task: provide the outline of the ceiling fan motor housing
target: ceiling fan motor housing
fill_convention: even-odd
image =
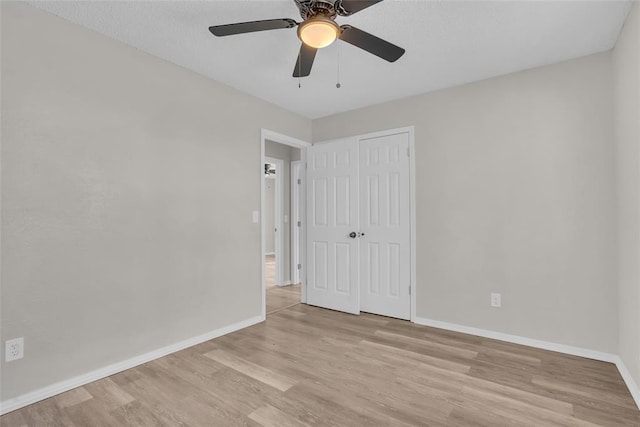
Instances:
[[[335,18],[337,14],[334,3],[336,2],[329,0],[295,0],[299,8],[301,16],[304,20],[311,19],[318,16],[333,19]]]

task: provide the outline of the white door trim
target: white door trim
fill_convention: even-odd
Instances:
[[[312,145],[311,143],[282,134],[265,129],[261,129],[260,146],[260,166],[259,170],[260,176],[260,207],[261,251],[260,263],[261,267],[260,291],[262,300],[261,303],[261,319],[265,321],[266,317],[265,273],[265,241],[264,218],[265,192],[264,190],[265,182],[264,170],[265,156],[265,144],[267,140],[301,149],[301,162],[306,163],[306,148]],[[305,251],[306,243],[306,226],[303,220],[301,231],[301,259],[306,259]],[[306,283],[306,267],[304,262],[301,271],[301,281]],[[306,302],[306,288],[302,286],[301,302]],[[305,192],[303,187],[301,197],[306,200]],[[304,181],[305,170],[302,168],[302,178]],[[304,211],[300,213],[304,218]]]
[[[342,138],[331,140],[332,142],[357,138],[358,142],[363,139],[382,137],[402,133],[408,133],[409,138],[410,172],[409,170],[410,192],[410,242],[411,260],[410,272],[411,278],[410,282],[411,292],[410,296],[411,312],[411,322],[416,323],[416,224],[416,195],[415,191],[416,187],[415,172],[415,130],[414,126],[403,127]],[[303,293],[306,292],[306,282],[302,285]]]
[[[274,243],[272,248],[270,252],[265,249],[265,255],[272,255],[275,257],[276,253],[275,248],[275,235],[274,238]],[[274,209],[273,216],[274,226],[275,224],[276,217],[275,210],[276,204],[275,197],[276,199],[275,192],[275,188],[274,186],[273,205]],[[265,176],[265,186],[268,182],[269,181],[273,181],[273,185],[275,186],[276,185],[275,176],[273,177],[269,177]],[[265,164],[267,160],[265,158]]]
[[[274,214],[274,225],[275,229],[274,243],[275,255],[276,259],[275,278],[276,285],[280,286],[284,283],[283,276],[284,269],[283,248],[283,221],[282,208],[283,180],[282,175],[284,168],[284,161],[280,159],[268,157],[264,156],[264,163],[276,164],[275,187]],[[265,179],[274,179],[265,177]],[[265,230],[265,232],[270,232],[269,230]]]
[[[290,229],[291,243],[290,247],[291,259],[291,274],[290,272],[291,283],[296,284],[300,282],[300,272],[298,269],[297,264],[301,263],[300,250],[301,230],[298,229],[297,223],[299,220],[302,224],[302,219],[300,215],[301,211],[301,203],[302,185],[297,182],[298,178],[301,179],[302,173],[303,162],[300,160],[290,162],[290,182],[291,208]],[[294,238],[297,234],[298,238]]]
[[[416,268],[417,264],[416,251],[417,232],[416,223],[416,185],[415,174],[416,168],[415,157],[415,141],[414,126],[404,128],[409,132],[410,168],[410,223],[411,257],[411,322],[416,322],[416,309],[417,279]]]

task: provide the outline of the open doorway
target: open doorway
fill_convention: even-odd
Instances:
[[[292,253],[299,248],[299,244],[293,241],[297,234],[292,232],[291,225],[292,211],[298,212],[298,208],[292,209],[292,196],[297,190],[298,183],[293,184],[291,178],[292,162],[299,162],[301,157],[301,149],[267,140],[265,144],[264,216],[265,220],[265,256],[264,260],[266,303],[266,315],[271,314],[299,303],[301,299],[299,276],[294,274],[297,268],[293,268],[292,263],[299,259],[299,254]]]
[[[262,190],[263,306],[264,317],[304,301],[301,286],[304,276],[304,237],[302,216],[304,212],[303,167],[305,154],[304,149],[310,144],[263,130],[262,149],[262,165],[263,169]]]
[[[267,290],[288,284],[283,281],[283,245],[283,223],[286,218],[283,218],[282,212],[284,212],[283,191],[284,160],[270,157],[265,157],[264,170],[265,175],[264,184],[264,228],[265,250],[264,264],[265,278],[265,287]]]

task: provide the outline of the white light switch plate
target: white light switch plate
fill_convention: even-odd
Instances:
[[[254,223],[258,223],[260,218],[259,211],[253,211],[252,214],[252,222]]]

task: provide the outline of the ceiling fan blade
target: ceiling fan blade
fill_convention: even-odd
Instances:
[[[305,77],[310,75],[311,70],[317,50],[302,43],[293,73],[293,77]]]
[[[349,25],[341,25],[341,30],[340,39],[390,62],[394,62],[398,59],[405,53],[404,49],[364,31]]]
[[[286,18],[284,19],[277,19],[254,21],[230,24],[213,26],[209,27],[210,32],[216,36],[225,36],[246,33],[269,30],[291,28],[298,25],[295,20]]]
[[[360,11],[376,4],[383,0],[338,0],[335,5],[335,8],[339,15],[344,16],[348,16],[356,13]]]

